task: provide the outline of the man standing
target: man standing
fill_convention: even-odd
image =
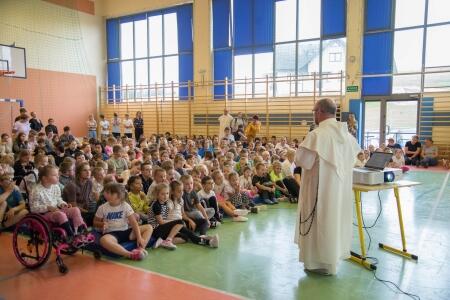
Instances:
[[[40,132],[43,127],[43,125],[40,119],[38,119],[35,112],[31,112],[31,119],[29,121],[31,129],[35,130],[36,132]]]
[[[231,131],[233,134],[237,132],[240,125],[242,125],[242,128],[245,128],[247,124],[246,119],[242,116],[242,112],[238,112],[237,117],[234,118],[231,123]]]
[[[300,261],[304,263],[305,270],[325,275],[336,274],[338,260],[350,258],[350,249],[352,237],[352,221],[353,217],[352,200],[352,172],[355,161],[360,148],[353,136],[348,131],[347,124],[336,121],[336,105],[333,100],[327,98],[317,101],[314,107],[314,121],[318,125],[315,130],[311,131],[300,145],[296,153],[295,164],[303,168],[295,240],[300,250]]]
[[[225,128],[230,127],[231,123],[231,122],[233,119],[232,115],[229,114],[229,112],[227,108],[225,108],[224,111],[223,115],[222,115],[218,118],[219,122],[219,141],[221,141],[224,136],[225,130]]]

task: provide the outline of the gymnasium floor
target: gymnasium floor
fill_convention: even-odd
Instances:
[[[251,215],[248,223],[228,223],[215,230],[221,235],[220,249],[210,249],[190,244],[181,245],[174,253],[160,248],[152,252],[144,262],[132,262],[124,260],[109,260],[95,261],[91,256],[78,254],[64,259],[71,270],[66,276],[59,275],[53,258],[42,268],[36,271],[25,270],[16,262],[11,249],[11,234],[0,234],[0,299],[140,299],[145,295],[155,299],[232,299],[238,297],[258,299],[406,299],[406,296],[398,294],[374,279],[373,273],[347,260],[341,264],[338,275],[334,277],[322,277],[305,274],[298,260],[298,251],[293,242],[293,233],[295,224],[296,206],[287,203],[283,203],[257,215]],[[400,284],[404,290],[418,295],[423,299],[450,299],[450,172],[420,171],[411,171],[403,179],[419,181],[424,184],[414,188],[401,190],[402,205],[407,239],[408,250],[420,257],[417,263],[379,250],[376,245],[382,241],[395,246],[401,246],[394,196],[392,192],[381,192],[382,206],[381,216],[375,227],[369,230],[372,240],[369,255],[379,259],[377,275],[382,278]],[[363,194],[363,210],[366,225],[371,225],[377,216],[379,209],[377,193]],[[359,252],[359,245],[355,227],[353,249]]]

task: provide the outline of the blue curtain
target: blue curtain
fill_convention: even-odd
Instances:
[[[178,45],[179,53],[186,52],[192,52],[193,48],[192,21],[192,5],[184,5],[177,8],[177,15],[178,37]]]
[[[232,49],[227,49],[225,50],[218,50],[214,51],[214,80],[223,80],[227,77],[230,81],[232,78]],[[214,85],[214,99],[225,99],[225,88],[224,84]],[[228,95],[232,95],[232,86],[228,84]]]
[[[322,36],[325,37],[331,36],[342,35],[346,33],[346,0],[322,0]]]
[[[119,29],[119,20],[117,19],[110,19],[106,21],[107,45],[107,58],[110,59],[117,59],[120,57],[119,34],[120,30]]]
[[[248,47],[254,45],[253,38],[253,0],[239,0],[234,2],[234,47]]]
[[[381,32],[383,33],[366,34],[364,38],[363,61],[363,74],[377,74],[392,73],[392,58],[393,36],[392,32]],[[391,77],[387,76],[388,77],[366,78],[363,79],[363,86],[362,95],[387,95],[391,93],[391,89],[392,81]]]
[[[111,62],[113,63],[108,63],[108,89],[112,89],[113,85],[116,85],[118,89],[120,86],[120,63],[118,62]],[[108,102],[113,102],[114,98],[114,94],[112,90],[108,92]],[[116,101],[120,101],[120,91],[116,91],[116,96],[115,94]]]
[[[274,0],[254,0],[253,7],[253,45],[272,45],[274,42]],[[239,0],[234,2],[239,2]]]
[[[366,26],[366,31],[378,30],[389,29],[392,27],[392,23],[393,1],[391,0],[366,0],[365,12]]]
[[[225,48],[230,46],[230,0],[214,0],[212,4],[213,6],[213,49]]]
[[[179,57],[179,80],[180,84],[187,84],[188,80],[192,81],[193,79],[193,58],[192,54],[181,54]],[[179,90],[179,96],[180,100],[188,100],[189,93],[187,85],[186,87],[180,87]],[[190,94],[192,97],[193,93],[193,89],[191,86],[191,92]]]

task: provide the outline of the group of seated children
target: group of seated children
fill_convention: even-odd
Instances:
[[[208,235],[208,231],[224,223],[224,216],[235,222],[247,222],[249,213],[257,213],[267,205],[277,204],[281,201],[297,202],[300,182],[300,170],[294,166],[295,147],[276,147],[274,143],[257,140],[245,144],[224,139],[220,142],[217,137],[194,137],[190,139],[167,135],[161,136],[141,137],[138,143],[125,136],[117,140],[113,136],[101,141],[92,138],[81,143],[76,139],[68,139],[64,144],[43,138],[50,148],[37,153],[28,149],[22,149],[17,153],[15,162],[10,156],[0,156],[0,215],[1,227],[11,227],[29,213],[22,195],[29,194],[29,208],[32,213],[40,213],[48,221],[62,227],[75,245],[84,245],[93,241],[94,235],[86,234],[88,227],[92,226],[99,234],[98,243],[108,252],[135,260],[144,259],[148,254],[145,249],[151,246],[175,250],[178,244],[188,242],[213,248],[219,247],[219,234]],[[12,181],[13,176],[19,177],[28,176],[30,170],[39,179],[27,181],[26,187],[20,187],[22,180]],[[122,245],[130,241],[136,241],[136,248],[132,251]]]

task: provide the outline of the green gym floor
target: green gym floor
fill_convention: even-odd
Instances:
[[[235,223],[227,221],[220,228],[210,231],[220,233],[220,248],[214,250],[191,244],[181,245],[174,253],[161,249],[152,252],[149,259],[142,262],[123,261],[131,265],[246,297],[256,299],[398,299],[404,298],[374,279],[373,273],[352,262],[346,261],[342,262],[336,277],[307,276],[298,260],[298,249],[293,242],[296,214],[296,205],[282,203],[256,215],[250,215],[248,223]],[[378,249],[378,242],[382,241],[388,244],[401,247],[401,243],[395,199],[392,191],[381,191],[382,213],[375,227],[368,230],[372,240],[369,256],[375,257],[379,260],[377,277],[398,283],[404,290],[418,295],[423,299],[450,299],[450,197],[449,173],[417,171],[406,174],[402,179],[418,181],[424,184],[413,188],[405,188],[401,190],[401,197],[408,250],[420,257],[417,263]],[[379,210],[378,196],[376,192],[362,194],[364,221],[367,226],[371,225],[375,219]],[[359,252],[359,242],[355,226],[353,249]]]
[[[305,274],[303,267],[298,261],[298,248],[293,242],[297,205],[282,203],[256,215],[250,215],[248,223],[233,223],[229,221],[209,233],[220,233],[220,246],[217,250],[190,244],[181,244],[176,251],[171,252],[164,249],[151,250],[148,258],[140,263],[122,259],[116,260],[103,259],[96,263],[91,257],[80,254],[67,258],[71,270],[66,276],[59,276],[53,260],[43,267],[44,271],[17,271],[15,275],[3,267],[0,276],[0,299],[4,290],[6,297],[12,288],[31,289],[30,281],[36,281],[34,291],[45,282],[51,282],[60,287],[68,284],[81,286],[87,281],[84,276],[104,277],[92,274],[100,270],[107,274],[118,273],[118,281],[144,281],[137,290],[130,284],[125,287],[145,293],[153,285],[157,292],[173,288],[173,295],[164,296],[152,293],[151,299],[220,299],[231,296],[209,289],[213,294],[200,295],[199,285],[250,299],[408,299],[375,279],[373,273],[350,261],[341,262],[337,276],[325,277]],[[419,295],[421,299],[450,299],[450,200],[450,172],[413,171],[405,175],[403,179],[422,182],[420,186],[401,189],[401,196],[408,251],[419,256],[418,263],[378,249],[378,241],[401,248],[401,243],[395,199],[392,191],[382,191],[380,195],[382,206],[381,215],[376,225],[368,231],[372,241],[368,255],[379,260],[376,276],[396,283],[407,292]],[[372,225],[380,209],[377,192],[363,193],[363,213],[366,226]],[[82,299],[102,299],[108,296],[98,291]],[[360,252],[356,226],[353,241],[353,251]],[[10,236],[2,235],[0,241],[3,248],[11,241]],[[21,269],[17,262],[11,257],[7,263]],[[176,282],[158,283],[171,278],[182,279]],[[7,297],[4,299],[18,299],[27,297]],[[91,285],[101,284],[94,280]],[[115,265],[118,270],[110,272]],[[82,278],[80,285],[75,283]]]

